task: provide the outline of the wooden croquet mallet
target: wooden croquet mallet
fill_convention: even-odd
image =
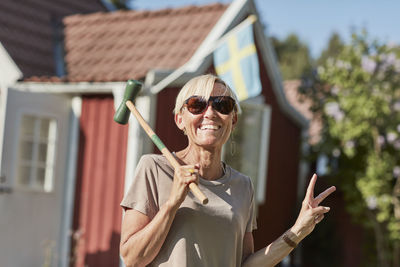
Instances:
[[[121,124],[125,124],[128,122],[130,113],[132,113],[136,118],[141,126],[157,147],[175,169],[181,166],[173,155],[166,147],[160,139],[154,132],[138,111],[133,103],[136,97],[141,89],[142,85],[139,81],[133,80],[128,80],[125,90],[123,100],[116,112],[114,116],[114,121]],[[189,187],[191,191],[199,200],[203,204],[208,204],[208,198],[200,190],[196,183],[190,183]]]

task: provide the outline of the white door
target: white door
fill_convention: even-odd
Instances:
[[[0,198],[0,265],[5,266],[33,267],[38,266],[56,266],[59,259],[61,229],[63,221],[64,187],[68,148],[69,118],[71,110],[71,102],[69,97],[60,95],[37,93],[32,93],[9,89],[1,91],[2,104],[1,108],[4,125],[1,154],[1,165]]]

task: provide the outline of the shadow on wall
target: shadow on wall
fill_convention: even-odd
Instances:
[[[75,246],[72,250],[70,261],[70,267],[119,267],[120,262],[119,249],[120,238],[120,234],[116,232],[113,232],[110,239],[109,244],[109,249],[105,250],[100,250],[96,252],[92,253],[82,253],[82,251],[79,251],[79,247],[84,246],[84,235],[77,238],[80,240],[74,240],[73,242]],[[80,244],[77,246],[75,245]]]
[[[86,254],[85,261],[85,267],[118,267],[119,265],[120,259],[119,252],[120,234],[115,232],[113,232],[110,239],[109,245],[109,249],[104,251],[99,251],[95,253]]]

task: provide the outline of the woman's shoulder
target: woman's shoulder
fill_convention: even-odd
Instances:
[[[231,178],[233,181],[248,185],[249,186],[253,187],[252,183],[252,179],[248,176],[242,173],[230,166],[231,165],[225,164],[227,173],[229,170]]]
[[[228,165],[226,165],[226,168],[227,172],[230,172],[230,184],[235,188],[239,189],[244,199],[251,199],[254,195],[254,188],[252,180],[250,177],[242,173]]]
[[[138,165],[151,168],[160,168],[166,171],[170,171],[171,168],[172,170],[172,166],[171,165],[166,158],[166,157],[161,154],[145,154],[141,156],[141,157]]]
[[[140,162],[150,164],[167,164],[168,162],[167,158],[163,155],[159,154],[155,154],[149,153],[151,154],[143,154],[140,158]]]
[[[140,161],[151,163],[156,162],[156,163],[162,161],[166,160],[164,159],[166,158],[162,155],[158,154],[143,154],[141,157]]]
[[[151,168],[155,168],[158,164],[162,160],[160,156],[162,155],[152,154],[143,154],[140,158],[138,164],[137,163],[137,168],[146,168],[144,169]]]

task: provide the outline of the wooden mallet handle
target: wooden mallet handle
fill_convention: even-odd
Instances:
[[[174,170],[181,166],[179,163],[170,151],[166,147],[160,139],[154,132],[138,111],[131,100],[126,101],[126,105],[131,112],[135,117],[144,130],[153,142],[174,168]],[[197,197],[202,204],[208,204],[208,199],[199,188],[196,183],[189,183],[189,187],[194,196]]]

